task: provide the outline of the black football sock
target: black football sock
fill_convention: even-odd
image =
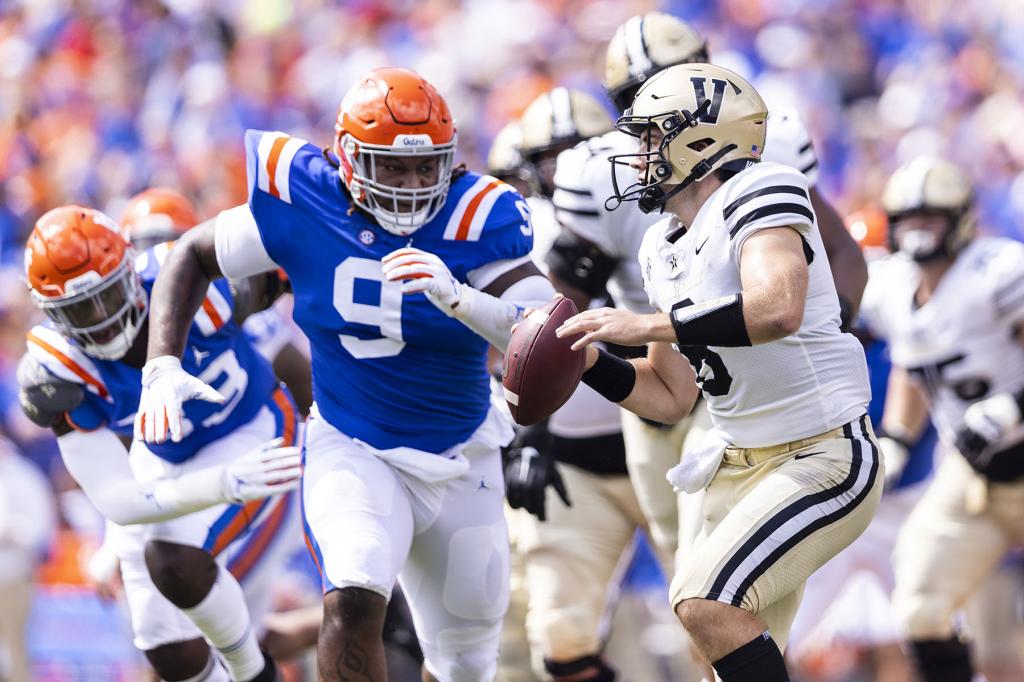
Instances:
[[[926,682],[971,682],[973,674],[968,647],[956,637],[946,640],[916,640],[911,642],[911,650],[913,658],[922,680]]]
[[[790,682],[783,656],[770,634],[766,632],[711,664],[723,682]]]

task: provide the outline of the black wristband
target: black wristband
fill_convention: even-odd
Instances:
[[[853,307],[851,302],[840,294],[838,297],[840,312],[840,330],[844,332],[849,331],[853,322]]]
[[[729,347],[752,346],[743,318],[742,293],[738,293],[696,305],[685,301],[673,308],[670,317],[679,346],[710,346]]]
[[[598,349],[598,358],[594,365],[582,375],[582,381],[610,401],[618,403],[626,399],[633,390],[636,380],[636,370],[631,363],[615,356],[602,349]]]

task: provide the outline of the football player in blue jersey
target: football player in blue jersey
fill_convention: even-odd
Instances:
[[[76,205],[48,211],[37,223],[26,246],[25,269],[34,302],[49,316],[49,324],[34,327],[28,334],[28,352],[19,367],[20,402],[31,419],[54,430],[65,466],[105,517],[118,525],[147,524],[136,533],[125,529],[120,549],[121,569],[137,644],[164,680],[271,680],[276,672],[257,646],[244,596],[235,578],[213,559],[250,528],[259,536],[280,527],[288,507],[288,495],[262,499],[297,487],[300,454],[293,445],[297,430],[296,407],[241,331],[238,323],[253,304],[233,297],[225,281],[209,287],[189,331],[187,369],[218,388],[224,399],[190,406],[182,419],[183,437],[176,442],[148,446],[140,441],[131,444],[129,457],[122,439],[130,437],[140,395],[141,373],[149,328],[147,313],[150,287],[170,246],[163,244],[136,257],[118,226],[100,212]],[[227,671],[210,655],[204,635],[219,651]],[[242,557],[250,567],[256,556]]]
[[[245,318],[243,328],[258,352],[270,362],[277,377],[288,387],[303,417],[307,415],[311,401],[311,374],[308,357],[294,342],[294,331],[286,322],[285,314],[270,304],[287,286],[286,279],[268,280],[272,286],[264,289],[264,301],[258,302],[257,308],[267,307]],[[155,187],[140,192],[129,199],[123,211],[120,226],[136,252],[142,252],[161,243],[174,241],[201,222],[193,205],[185,196],[169,188]],[[232,287],[248,287],[250,279],[232,281]],[[248,296],[251,292],[245,291],[240,294]]]
[[[551,286],[531,262],[532,230],[525,201],[507,184],[453,167],[457,133],[449,108],[433,86],[409,70],[385,67],[364,75],[342,100],[332,147],[327,151],[282,133],[251,131],[245,136],[250,190],[248,205],[231,209],[185,235],[169,256],[153,294],[153,327],[139,413],[147,441],[181,438],[181,403],[208,396],[209,388],[181,368],[186,331],[209,279],[246,276],[280,267],[288,273],[295,297],[295,319],[312,342],[314,401],[304,443],[303,505],[309,546],[322,571],[326,610],[317,650],[321,680],[386,679],[381,630],[387,601],[399,576],[411,608],[429,674],[444,681],[482,681],[494,678],[502,617],[507,604],[508,562],[500,450],[513,436],[506,416],[491,407],[486,357],[489,342],[503,351],[523,308],[541,305],[554,295]]]

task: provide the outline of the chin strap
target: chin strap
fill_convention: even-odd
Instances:
[[[647,215],[657,210],[663,213],[665,204],[673,197],[690,185],[702,179],[713,170],[714,165],[723,157],[737,148],[736,144],[729,144],[711,156],[695,165],[690,174],[680,183],[676,185],[666,192],[660,185],[644,186],[637,190],[638,197],[637,201],[639,210]]]

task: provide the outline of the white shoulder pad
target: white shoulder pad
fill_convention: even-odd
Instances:
[[[618,223],[605,207],[605,202],[613,193],[612,173],[613,167],[609,160],[609,156],[636,152],[636,141],[623,133],[614,131],[586,140],[559,155],[554,179],[555,191],[552,199],[559,222],[574,233],[598,246],[604,252],[613,257],[634,256],[620,253],[621,235],[615,234]],[[621,191],[638,180],[629,168],[618,166],[616,178]],[[628,204],[617,209],[624,213],[634,208]]]
[[[809,134],[797,111],[791,108],[779,108],[769,112],[766,126],[766,139],[763,160],[784,164],[798,170],[806,176],[809,187],[815,187],[818,177],[818,160]]]
[[[36,325],[27,333],[27,346],[30,356],[56,377],[69,382],[83,385],[92,393],[108,401],[112,399],[99,371],[92,359],[57,332],[41,325]]]
[[[248,205],[243,204],[220,212],[216,219],[214,233],[216,258],[221,271],[227,278],[240,279],[274,269],[278,266],[268,255],[256,222]]]
[[[814,216],[808,193],[806,178],[792,167],[770,162],[761,162],[745,169],[728,181],[723,187],[723,220],[731,239],[739,243],[755,231],[772,227],[791,226],[804,235],[808,234],[814,221]]]

